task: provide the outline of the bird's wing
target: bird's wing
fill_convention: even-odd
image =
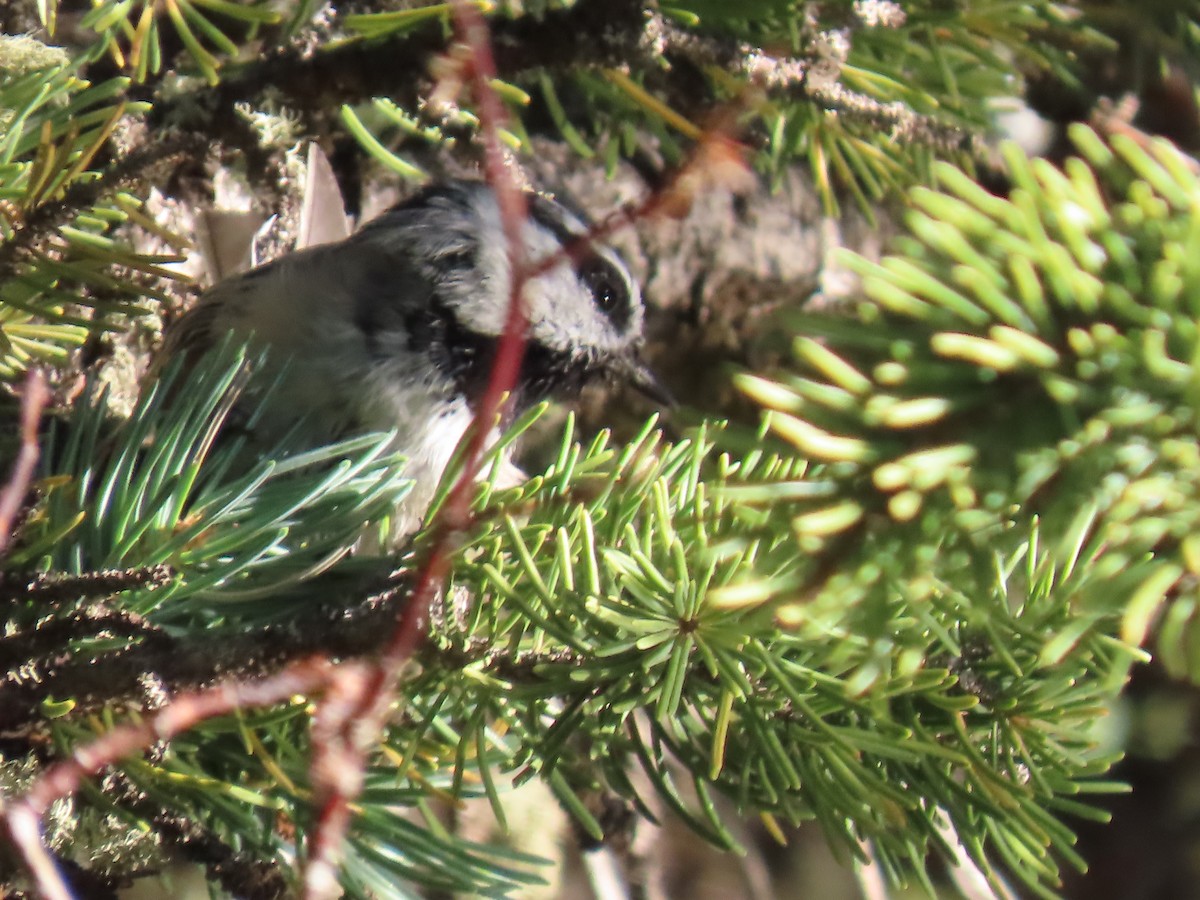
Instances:
[[[306,182],[295,249],[301,250],[318,245],[340,241],[349,237],[351,233],[350,221],[346,215],[344,199],[328,158],[316,143],[311,142],[308,149]]]

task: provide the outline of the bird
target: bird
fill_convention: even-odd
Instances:
[[[358,432],[395,430],[394,449],[407,457],[405,473],[414,483],[397,517],[397,535],[416,529],[447,464],[479,408],[508,315],[514,281],[497,192],[485,182],[455,178],[428,186],[341,240],[302,249],[219,282],[166,330],[162,359],[206,353],[230,335],[261,357],[245,395],[249,404],[270,385],[267,403],[253,415],[253,444],[264,447],[297,427],[306,446],[321,446]],[[622,380],[664,406],[671,400],[641,356],[645,310],[638,283],[613,249],[590,238],[589,223],[562,203],[536,192],[526,192],[527,217],[520,227],[521,250],[533,273],[523,285],[526,349],[507,409],[513,417],[545,399],[570,399],[592,380]]]

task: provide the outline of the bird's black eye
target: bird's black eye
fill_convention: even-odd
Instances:
[[[437,256],[440,265],[446,270],[469,270],[476,267],[478,260],[477,248],[472,244],[465,244],[449,248]]]
[[[601,257],[592,257],[581,262],[578,269],[579,277],[589,289],[596,307],[620,329],[628,322],[631,300],[627,281],[611,263]]]

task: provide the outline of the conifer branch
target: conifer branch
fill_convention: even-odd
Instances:
[[[249,460],[224,422],[250,361],[236,348],[150,385],[126,423],[111,423],[94,381],[47,437],[48,472],[12,543],[0,589],[8,686],[0,695],[0,728],[48,767],[26,792],[7,766],[5,820],[43,890],[64,891],[61,866],[79,837],[55,828],[50,799],[75,794],[72,823],[115,805],[167,843],[196,854],[228,891],[277,897],[305,877],[310,894],[396,896],[410,887],[499,895],[533,879],[533,860],[397,814],[441,798],[484,797],[503,821],[511,784],[538,778],[569,813],[580,844],[628,839],[631,812],[674,815],[719,848],[745,839],[726,811],[759,816],[770,827],[812,819],[846,860],[869,859],[892,880],[928,883],[931,855],[1046,896],[1081,859],[1065,821],[1104,817],[1086,795],[1111,791],[1112,749],[1095,741],[1093,724],[1150,645],[1173,674],[1198,680],[1196,383],[1195,162],[1119,122],[1074,134],[1082,155],[1058,167],[1004,150],[1012,191],[1000,197],[949,164],[935,166],[942,189],[914,191],[908,237],[881,263],[854,260],[863,293],[841,310],[790,314],[779,328],[796,352],[772,371],[743,374],[738,386],[768,414],[759,432],[706,424],[667,441],[652,422],[628,440],[578,439],[569,424],[550,462],[516,487],[474,478],[508,375],[497,369],[470,448],[442,489],[431,525],[401,562],[353,557],[409,490],[386,434],[351,437],[323,449],[282,445]],[[66,308],[84,287],[141,297],[145,285],[108,274],[120,266],[159,276],[155,260],[127,254],[108,236],[127,219],[109,194],[149,191],[145,137],[130,159],[102,164],[115,114],[146,111],[169,156],[222,143],[255,165],[284,156],[233,109],[262,101],[321,138],[354,121],[357,137],[388,153],[406,135],[441,143],[482,138],[493,184],[508,185],[500,157],[550,121],[578,150],[609,162],[648,147],[680,176],[595,228],[592,239],[651,212],[677,213],[715,184],[736,185],[748,173],[743,134],[764,173],[804,160],[826,199],[848,189],[865,205],[919,176],[929,156],[974,153],[993,98],[1015,91],[1017,71],[1054,71],[1084,26],[1057,20],[1055,4],[858,3],[797,12],[790,2],[692,5],[583,1],[525,13],[491,12],[485,38],[478,4],[456,3],[464,53],[446,36],[447,7],[435,3],[291,22],[274,2],[235,4],[99,4],[73,34],[93,46],[45,89],[8,71],[0,76],[0,181],[10,228],[0,252],[6,339],[5,378],[28,367],[29,342],[67,343],[42,331],[42,319],[87,332]],[[101,52],[135,83],[85,84]],[[68,876],[104,891],[106,871],[90,859]],[[211,84],[196,104],[171,90],[187,74]],[[517,303],[505,334],[510,372],[521,351]],[[430,98],[451,100],[443,128],[420,105]],[[295,689],[323,697],[315,706],[279,702]],[[78,791],[88,773],[102,771],[99,796]],[[291,842],[304,845],[303,875],[291,871]],[[136,719],[99,737],[108,716]],[[508,233],[522,226],[519,210],[505,206]],[[515,114],[505,133],[497,91]],[[31,480],[11,480],[20,507]],[[26,418],[25,449],[39,439]]]
[[[114,771],[105,776],[106,794],[119,806],[130,811],[146,821],[169,849],[184,859],[204,866],[210,878],[231,894],[249,900],[281,900],[289,894],[291,887],[279,864],[232,848],[210,829],[187,817],[164,810],[133,782],[121,773]]]
[[[35,602],[47,610],[64,603],[82,600],[92,600],[135,589],[161,587],[169,583],[174,574],[170,567],[162,564],[131,569],[90,572],[79,575],[56,573],[11,571],[0,573],[0,608],[19,602]]]
[[[344,104],[360,103],[382,95],[405,107],[417,108],[429,83],[429,60],[446,50],[446,38],[435,30],[425,29],[374,41],[353,41],[314,53],[303,47],[283,46],[265,58],[229,71],[201,105],[186,96],[158,102],[149,121],[195,134],[223,134],[239,120],[231,114],[237,104],[269,92],[281,96],[287,107],[311,120],[319,120]],[[618,0],[614,2],[585,1],[547,14],[493,22],[497,76],[508,80],[537,69],[592,68],[628,64],[630,51],[638,47],[645,25],[646,0]],[[238,135],[230,142],[239,147],[246,142]]]
[[[6,798],[0,809],[8,837],[25,861],[41,894],[51,900],[71,900],[69,888],[40,838],[41,819],[53,801],[76,791],[84,778],[94,775],[127,755],[161,740],[167,740],[207,719],[239,709],[246,709],[273,704],[297,694],[304,694],[324,686],[329,680],[331,668],[327,662],[317,659],[290,669],[272,678],[254,682],[234,680],[197,694],[176,698],[168,705],[137,724],[118,727],[92,743],[76,749],[68,759],[52,764],[19,796]]]

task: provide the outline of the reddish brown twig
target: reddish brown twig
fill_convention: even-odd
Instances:
[[[403,615],[395,634],[381,656],[379,668],[393,676],[418,647],[426,628],[428,608],[445,571],[453,535],[465,528],[475,480],[487,439],[499,416],[504,397],[516,383],[525,349],[526,321],[522,296],[528,277],[521,235],[527,212],[525,198],[511,174],[497,133],[506,123],[505,109],[490,83],[496,76],[487,24],[474,4],[455,2],[455,16],[462,41],[470,48],[471,75],[485,149],[485,176],[497,196],[512,279],[511,293],[505,328],[499,342],[486,388],[471,426],[462,471],[433,525],[438,534],[426,570],[433,578],[418,578],[414,597]]]
[[[685,214],[698,195],[718,185],[739,194],[753,188],[756,178],[746,158],[746,148],[731,136],[737,127],[737,117],[744,107],[744,95],[730,102],[711,116],[699,140],[684,163],[672,173],[663,185],[640,200],[625,203],[589,228],[587,232],[554,253],[531,264],[525,274],[526,280],[536,278],[567,260],[577,262],[591,252],[592,244],[603,242],[619,231],[641,220],[657,216],[680,217]]]
[[[41,819],[53,801],[77,791],[84,778],[94,775],[124,757],[160,741],[168,740],[203,721],[237,710],[273,704],[292,696],[323,689],[335,668],[325,658],[314,658],[295,664],[273,677],[253,682],[231,680],[204,691],[179,697],[141,722],[118,727],[73,752],[69,758],[48,767],[33,783],[25,793],[6,802],[3,808],[4,825],[10,840],[20,853],[29,869],[38,893],[49,900],[70,900],[70,890],[41,839]]]
[[[33,477],[40,454],[38,439],[38,427],[42,412],[49,400],[49,392],[44,374],[35,368],[28,375],[22,397],[20,448],[10,479],[0,494],[0,553],[4,550],[11,538],[13,527]]]
[[[425,559],[416,576],[414,590],[385,649],[358,688],[356,702],[348,704],[344,691],[331,692],[325,701],[344,708],[329,717],[336,722],[323,736],[326,750],[314,751],[314,785],[319,785],[317,820],[310,838],[305,875],[305,896],[313,899],[336,895],[336,870],[352,801],[359,788],[367,750],[377,742],[395,696],[402,669],[420,647],[427,633],[430,607],[447,574],[456,538],[468,524],[470,503],[483,452],[507,394],[516,383],[525,349],[527,324],[521,295],[529,276],[520,235],[526,216],[525,198],[508,169],[498,135],[506,120],[505,109],[490,83],[497,75],[487,23],[474,6],[461,0],[453,5],[459,38],[469,51],[464,57],[478,110],[485,151],[485,176],[497,196],[512,279],[509,309],[487,384],[470,429],[461,473],[435,518],[428,526],[434,534]],[[331,759],[337,760],[338,777],[327,779]],[[358,776],[348,774],[351,766]]]

